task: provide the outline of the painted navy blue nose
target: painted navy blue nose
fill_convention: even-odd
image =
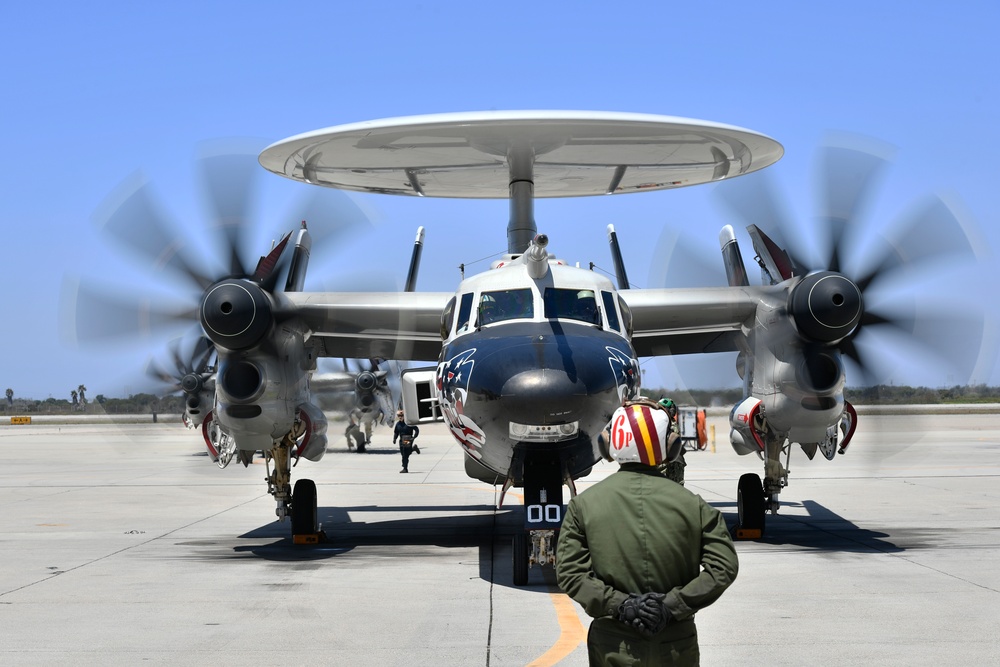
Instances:
[[[538,425],[563,423],[580,419],[581,415],[586,414],[591,401],[589,397],[588,386],[578,373],[572,377],[562,369],[543,368],[523,371],[510,378],[501,388],[501,398],[512,417],[521,423]]]
[[[631,355],[621,351],[629,348],[620,336],[584,325],[560,323],[510,323],[504,330],[505,336],[496,335],[502,327],[486,330],[462,340],[474,354],[474,366],[468,376],[468,394],[463,406],[464,414],[482,427],[494,425],[506,436],[508,421],[528,425],[556,425],[577,422],[581,433],[597,433],[604,427],[616,407],[620,405],[619,388],[626,374],[632,372]]]

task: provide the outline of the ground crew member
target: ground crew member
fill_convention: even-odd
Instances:
[[[369,419],[363,421],[364,426],[365,442],[366,446],[371,444],[371,436],[375,422],[383,423],[384,415],[381,408],[377,408]]]
[[[408,462],[412,452],[420,453],[418,448],[415,444],[415,440],[419,434],[419,427],[407,425],[404,420],[404,413],[402,409],[397,412],[397,421],[394,428],[393,441],[394,445],[399,439],[399,446],[402,459],[402,468],[400,473],[408,473]]]
[[[684,471],[686,466],[686,462],[684,458],[684,447],[681,446],[679,456],[674,460],[664,462],[660,467],[662,474],[676,482],[682,485],[684,484]],[[671,431],[680,435],[680,427],[678,417],[678,409],[674,401],[668,398],[661,398],[659,402],[665,409],[671,421]]]
[[[556,571],[558,585],[594,618],[587,637],[590,665],[699,665],[699,653],[694,613],[716,601],[737,576],[738,559],[723,516],[699,496],[660,474],[655,466],[678,456],[681,440],[671,432],[665,407],[641,398],[616,410],[609,429],[599,441],[608,459],[619,462],[620,470],[571,499],[558,537]]]
[[[356,407],[348,415],[349,423],[345,432],[345,436],[347,439],[349,451],[354,449],[353,441],[357,443],[357,452],[361,453],[365,452],[366,446],[366,440],[362,433],[360,426],[361,412]]]

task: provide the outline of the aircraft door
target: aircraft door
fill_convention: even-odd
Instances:
[[[444,421],[439,407],[436,383],[436,368],[415,368],[403,370],[401,374],[402,396],[403,407],[406,423],[413,424],[440,421]]]

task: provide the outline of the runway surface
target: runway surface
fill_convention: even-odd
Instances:
[[[0,663],[7,665],[90,664],[485,665],[585,665],[586,615],[555,586],[551,571],[532,568],[528,587],[511,586],[510,536],[521,521],[519,497],[510,493],[505,507],[495,511],[496,489],[465,477],[460,451],[439,425],[424,427],[408,475],[399,474],[399,456],[387,427],[376,428],[370,453],[352,454],[338,437],[321,463],[301,462],[292,474],[317,481],[320,519],[330,540],[314,547],[292,545],[287,524],[275,521],[263,465],[216,467],[205,455],[199,434],[162,420],[160,424],[0,425]],[[1000,662],[1000,414],[865,416],[849,452],[831,462],[792,451],[791,481],[762,541],[738,543],[741,571],[730,591],[697,618],[703,665],[986,665]],[[738,457],[729,446],[724,416],[708,419],[716,434],[715,450],[688,453],[687,485],[734,521],[738,475],[763,470],[756,456]],[[601,463],[578,487],[582,491],[618,467]]]

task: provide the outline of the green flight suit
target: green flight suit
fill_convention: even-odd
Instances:
[[[654,467],[628,462],[620,470],[570,500],[557,541],[557,584],[594,619],[588,637],[591,665],[698,665],[699,658],[694,613],[716,601],[736,577],[739,568],[737,554],[722,515],[699,496],[661,475]],[[664,605],[673,616],[664,631],[649,639],[614,618],[618,606],[632,593],[665,592]]]

